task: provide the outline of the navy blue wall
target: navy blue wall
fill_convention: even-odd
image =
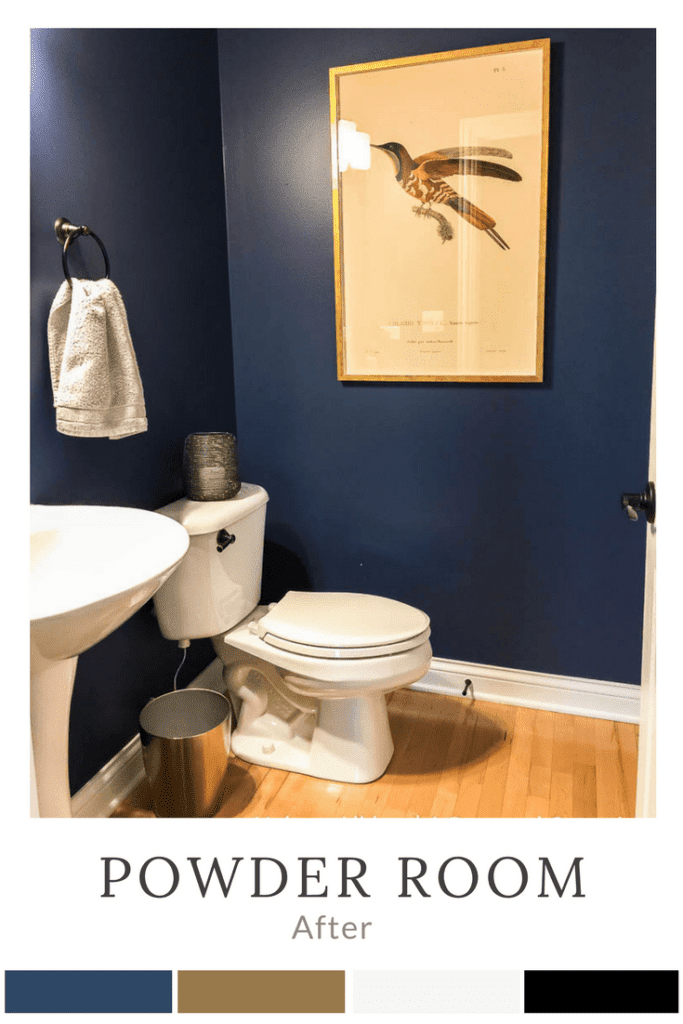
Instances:
[[[216,31],[144,30],[40,30],[33,32],[31,269],[32,273],[31,374],[32,502],[113,504],[155,509],[181,495],[182,440],[194,430],[235,430]],[[90,226],[106,244],[111,263],[111,276],[123,294],[144,388],[149,425],[147,433],[116,441],[67,437],[55,431],[45,327],[51,302],[64,277],[53,225],[59,215]],[[135,734],[139,710],[149,698],[170,688],[181,652],[161,637],[148,605],[120,629],[80,658],[72,707],[70,761],[72,791],[77,790]],[[102,277],[103,263],[95,242],[80,239],[70,250],[69,264],[72,276]],[[209,642],[193,643],[181,681],[188,681],[214,657]]]
[[[264,484],[270,493],[268,536],[296,578],[317,589],[370,591],[414,603],[431,615],[436,656],[544,672],[633,683],[639,682],[645,525],[634,526],[620,508],[620,494],[646,485],[654,311],[655,36],[650,30],[218,30],[226,174],[235,383],[243,478]],[[328,87],[328,67],[542,37],[552,39],[545,381],[534,385],[341,383],[336,380]]]

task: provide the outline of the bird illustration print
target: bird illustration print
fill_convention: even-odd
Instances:
[[[453,209],[469,223],[485,233],[503,250],[511,248],[495,229],[496,221],[489,215],[455,191],[444,179],[452,175],[473,175],[493,177],[513,182],[522,181],[521,175],[509,166],[485,159],[472,159],[476,157],[491,156],[512,159],[512,154],[504,149],[492,147],[459,147],[437,150],[426,153],[413,159],[401,143],[389,142],[381,145],[370,144],[375,148],[384,151],[393,161],[396,171],[396,180],[406,193],[419,201],[421,205],[413,208],[417,214],[434,218],[439,222],[439,234],[443,241],[451,239],[453,235],[452,227],[444,216],[431,208],[433,203],[444,204]]]

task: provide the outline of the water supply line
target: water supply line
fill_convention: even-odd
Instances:
[[[187,648],[189,648],[190,642],[188,641],[180,641],[178,644],[179,647],[183,648],[183,656],[174,676],[173,687],[173,691],[177,690],[177,682],[178,676],[184,664],[187,657]]]

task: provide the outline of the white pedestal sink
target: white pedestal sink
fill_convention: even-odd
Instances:
[[[33,506],[31,512],[31,726],[38,808],[41,817],[71,817],[71,803],[68,770],[68,739],[70,707],[78,655],[104,638],[137,611],[168,578],[186,554],[190,536],[178,522],[154,512],[130,508],[91,506]]]

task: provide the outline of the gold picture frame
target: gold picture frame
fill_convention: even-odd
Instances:
[[[542,382],[547,193],[550,39],[527,41],[330,68],[333,211],[338,380],[407,381]]]

